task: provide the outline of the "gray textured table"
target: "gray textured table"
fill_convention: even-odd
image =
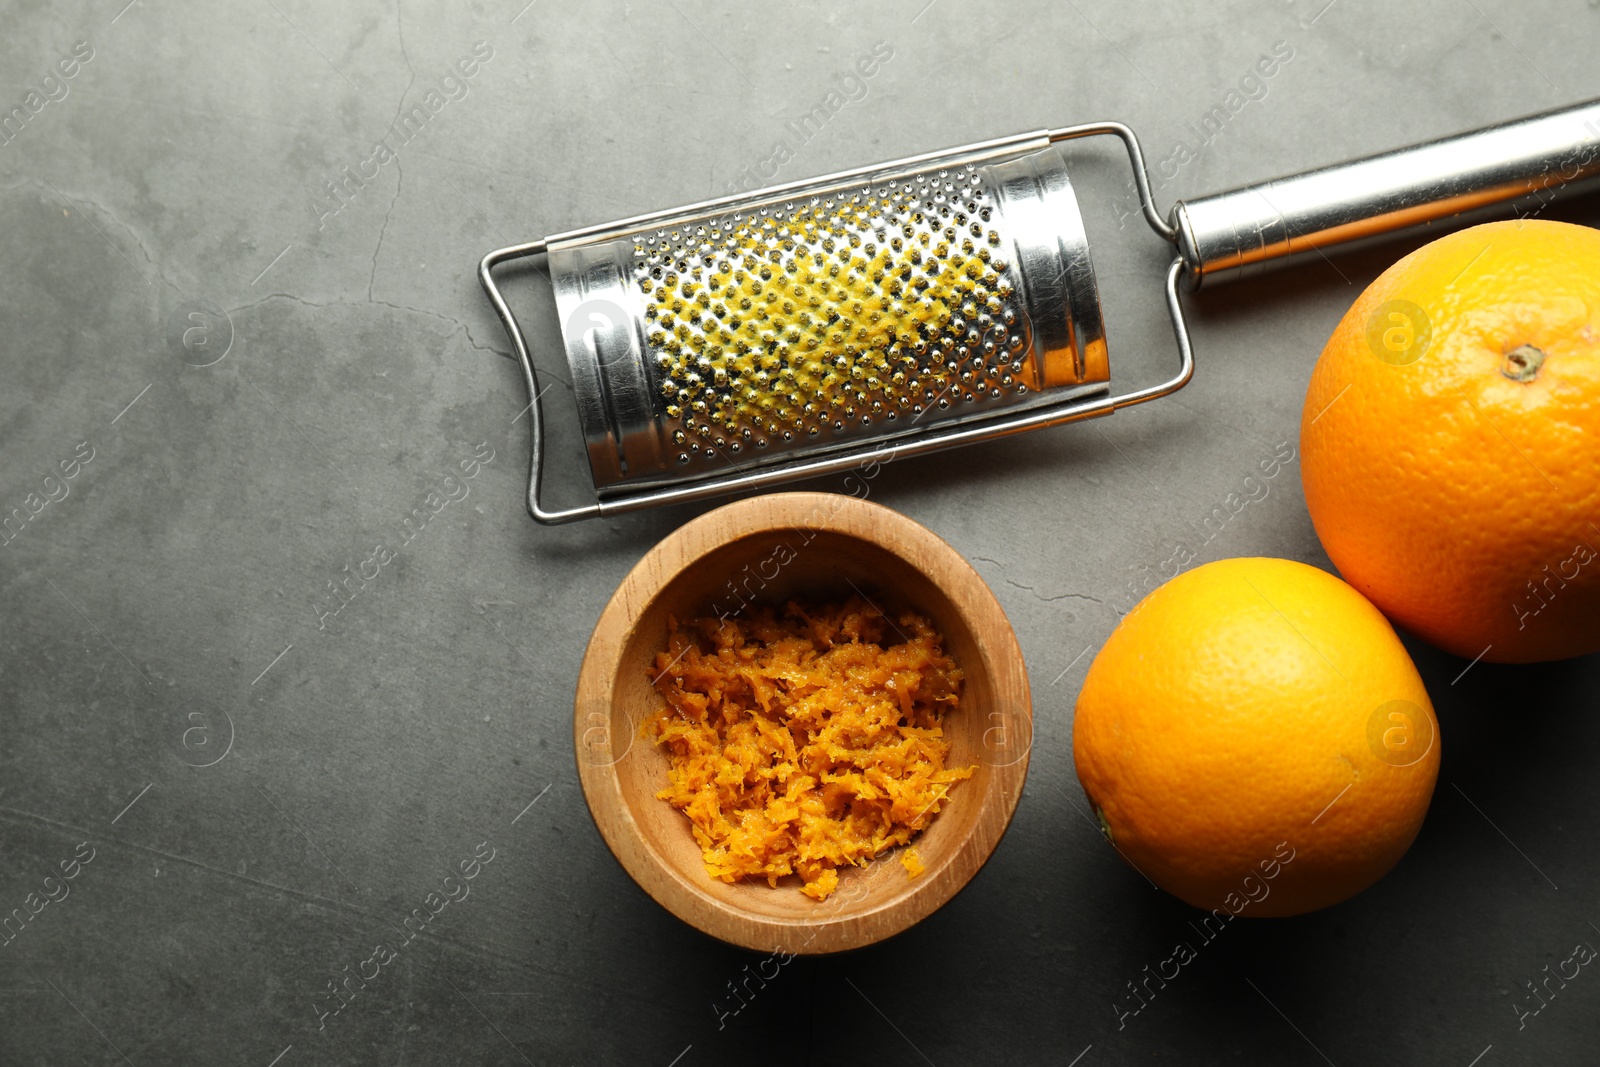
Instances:
[[[1367,0],[1132,6],[1100,0],[994,7],[907,0],[871,10],[805,3],[761,13],[695,2],[318,5],[299,0],[6,2],[0,12],[0,105],[24,108],[0,143],[1,511],[42,503],[0,553],[0,913],[40,903],[0,954],[0,1064],[802,1063],[1549,1064],[1600,1059],[1600,978],[1585,971],[1518,1028],[1525,985],[1600,933],[1597,659],[1531,668],[1474,665],[1413,645],[1443,721],[1444,772],[1422,837],[1393,874],[1355,901],[1302,919],[1235,924],[1119,1030],[1115,1001],[1191,931],[1189,910],[1145,884],[1097,835],[1071,769],[1071,707],[1088,661],[1148,574],[1185,543],[1203,559],[1266,553],[1324,565],[1292,464],[1218,532],[1200,521],[1296,431],[1308,372],[1337,316],[1404,244],[1193,300],[1199,374],[1177,398],[1084,425],[894,465],[873,483],[873,498],[924,522],[972,559],[1011,615],[1029,662],[1038,718],[1030,783],[1008,837],[965,893],[901,938],[842,958],[798,959],[741,1003],[729,991],[759,958],[713,942],[669,916],[629,881],[594,832],[573,773],[569,703],[587,631],[625,570],[694,508],[546,531],[522,513],[528,427],[519,375],[472,270],[488,248],[724,192],[1041,126],[1118,117],[1142,133],[1163,203],[1600,94],[1595,0],[1452,0],[1398,7]],[[1072,148],[1121,381],[1154,381],[1172,358],[1158,287],[1166,249],[1137,223],[1115,145]],[[567,388],[545,398],[560,419],[551,472],[558,502],[585,498]],[[399,952],[373,954],[464,863],[476,876]],[[560,366],[542,278],[512,282],[547,367]],[[844,103],[809,140],[789,125],[833,93]],[[1202,122],[1233,91],[1244,97],[1217,129]],[[870,78],[846,77],[874,49],[886,55]],[[1274,75],[1247,81],[1260,55],[1277,50]],[[1557,216],[1596,222],[1593,202]]]

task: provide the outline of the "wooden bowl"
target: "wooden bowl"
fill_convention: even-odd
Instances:
[[[780,493],[744,499],[703,515],[665,538],[628,574],[603,611],[589,642],[577,685],[574,731],[579,776],[591,814],[610,849],[635,881],[670,912],[710,935],[753,950],[819,955],[860,947],[901,932],[945,904],[989,858],[1011,820],[1024,783],[1032,737],[1031,700],[1023,659],[1010,623],[989,588],[963,557],[928,529],[888,508],[849,496],[821,493]],[[952,746],[947,766],[978,766],[972,778],[957,785],[933,823],[912,841],[926,870],[910,879],[895,849],[864,868],[841,868],[838,890],[821,903],[802,894],[793,875],[772,888],[762,879],[727,884],[708,875],[686,816],[655,795],[667,785],[668,756],[639,730],[643,719],[665,705],[648,672],[667,642],[669,614],[683,621],[711,612],[736,611],[744,602],[777,602],[790,598],[844,599],[857,589],[890,613],[909,608],[931,617],[965,676],[961,705],[943,724]]]

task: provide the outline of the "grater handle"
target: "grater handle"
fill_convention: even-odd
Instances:
[[[531,459],[527,506],[530,515],[541,524],[559,524],[597,516],[602,513],[599,504],[555,511],[545,510],[539,499],[546,450],[542,406],[542,394],[528,344],[519,324],[495,282],[492,269],[504,263],[546,253],[548,241],[540,240],[494,251],[484,257],[479,266],[479,279],[514,345],[530,399],[527,410],[531,424]]]
[[[1466,212],[1483,211],[1521,199],[1533,214],[1561,193],[1577,192],[1600,179],[1600,99],[1428,142],[1175,204],[1170,219],[1193,289],[1206,282],[1246,278],[1262,271],[1266,264],[1364,238],[1386,235]]]

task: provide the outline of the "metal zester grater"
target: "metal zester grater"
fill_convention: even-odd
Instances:
[[[1554,190],[1600,176],[1600,102],[1592,102],[1474,132],[1175,205],[1169,222],[1155,212],[1139,142],[1121,123],[1101,123],[1019,135],[598,226],[492,252],[481,262],[479,276],[517,350],[530,399],[533,456],[527,507],[536,521],[553,524],[754,488],[1089,417],[1170,394],[1191,378],[1194,363],[1178,296],[1178,281],[1243,276],[1271,261],[1529,196],[1548,201]],[[1112,396],[1103,324],[1082,218],[1056,143],[1104,133],[1124,142],[1147,224],[1178,250],[1166,276],[1166,298],[1180,356],[1177,374],[1156,386]],[[538,382],[527,343],[491,272],[503,262],[546,255],[597,499],[588,506],[552,511],[539,502],[545,435]]]

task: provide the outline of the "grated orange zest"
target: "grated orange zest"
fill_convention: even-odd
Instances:
[[[907,846],[901,857],[901,862],[907,871],[910,878],[915,878],[924,873],[926,868],[915,848]]]
[[[682,627],[672,618],[667,648],[656,656],[650,675],[667,705],[646,720],[640,730],[666,749],[670,760],[668,787],[657,794],[689,817],[709,875],[727,882],[763,876],[773,888],[787,874],[801,875],[804,894],[821,901],[837,888],[839,866],[863,866],[885,851],[907,843],[936,817],[952,788],[977,768],[948,768],[942,718],[959,705],[962,674],[929,619],[909,611],[890,619],[863,597],[837,605],[754,607],[747,618],[702,617]],[[902,860],[911,878],[921,872],[922,863],[910,853]]]

